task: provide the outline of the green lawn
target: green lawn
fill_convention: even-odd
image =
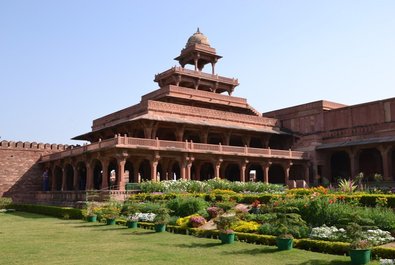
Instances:
[[[15,212],[17,213],[0,214],[0,264],[134,264],[197,264],[201,265],[212,264],[266,264],[270,265],[283,264],[293,265],[324,264],[350,264],[348,257],[321,254],[300,250],[278,251],[273,247],[236,242],[232,245],[221,245],[218,240],[168,233],[155,233],[149,230],[139,229],[135,230],[120,226],[107,226],[100,224],[94,224],[76,220],[63,220],[35,214]]]

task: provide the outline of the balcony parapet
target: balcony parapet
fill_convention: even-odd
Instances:
[[[195,78],[202,78],[210,81],[222,83],[230,85],[237,86],[239,85],[238,80],[239,79],[225,77],[214,74],[205,73],[200,71],[196,71],[184,68],[179,66],[175,66],[159,74],[155,75],[155,77],[154,81],[157,82],[163,78],[176,74],[187,76]]]
[[[187,141],[183,142],[179,141],[171,141],[155,139],[136,138],[116,135],[116,137],[102,141],[52,154],[48,155],[42,156],[40,162],[43,163],[75,156],[81,155],[88,152],[94,152],[114,148],[161,151],[202,154],[214,154],[228,156],[265,157],[263,158],[278,158],[296,160],[302,160],[307,159],[306,153],[304,152],[290,150],[281,150],[266,148],[258,148],[234,146],[208,144],[200,143],[195,143],[191,141]]]

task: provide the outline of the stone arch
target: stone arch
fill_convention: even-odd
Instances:
[[[190,176],[191,180],[198,180],[196,174],[195,175],[196,169],[195,165],[196,164],[192,163],[191,170],[191,174]]]
[[[66,181],[65,182],[66,186],[65,184],[64,190],[70,191],[73,190],[74,176],[74,170],[72,165],[70,164],[66,164],[64,168],[65,178]]]
[[[132,183],[135,182],[134,177],[134,169],[133,164],[130,160],[126,160],[126,162],[124,168],[124,176],[128,183]]]
[[[390,164],[390,169],[389,171],[391,175],[391,180],[395,180],[395,147],[393,147],[389,152],[389,162],[390,160],[389,166]]]
[[[250,147],[255,148],[263,148],[262,140],[257,137],[252,137],[250,141]]]
[[[133,132],[133,137],[138,138],[145,138],[144,130],[142,129],[135,129]]]
[[[278,135],[272,135],[270,138],[270,139],[268,144],[270,148],[275,149],[284,149],[284,145],[282,140],[280,136]]]
[[[287,150],[288,149],[291,147],[291,140],[285,136],[281,135],[272,135],[270,138],[268,146],[273,149]]]
[[[117,186],[119,176],[118,171],[118,163],[116,158],[112,157],[111,157],[108,164],[107,171],[107,176],[102,176],[106,178],[109,189],[115,189],[119,188]],[[115,175],[115,179],[114,177]]]
[[[159,161],[157,165],[157,177],[159,173],[160,181],[165,180],[166,176],[164,168],[162,165],[161,161]]]
[[[212,163],[208,162],[205,162],[201,165],[200,170],[200,180],[208,180],[213,178],[214,176],[214,168]]]
[[[344,179],[344,178],[348,179],[353,176],[351,176],[351,166],[350,157],[348,153],[344,151],[340,151],[333,153],[331,156],[330,167],[331,165],[331,174],[330,179],[332,182],[336,182],[340,179]]]
[[[263,167],[259,164],[253,163],[247,167],[246,181],[250,181],[250,175],[251,171],[255,171],[255,181],[265,182],[264,181],[264,174],[262,168]]]
[[[358,156],[359,162],[359,172],[363,172],[365,179],[370,181],[374,180],[373,177],[376,173],[383,175],[383,166],[381,154],[376,148],[368,148],[360,150],[359,157]]]
[[[53,175],[54,185],[55,191],[61,191],[62,187],[62,182],[63,172],[61,167],[59,166],[55,166],[54,171],[54,177]]]
[[[269,183],[280,184],[285,184],[285,171],[282,165],[278,164],[272,164],[269,169]]]
[[[53,178],[53,172],[51,168],[48,168],[48,183],[47,185],[49,186],[43,188],[48,188],[44,191],[51,191],[52,189],[52,182],[54,181]]]
[[[144,159],[140,164],[139,169],[139,173],[141,177],[141,181],[145,180],[146,181],[152,180],[151,179],[151,170],[150,161],[146,159]]]
[[[191,141],[195,143],[201,143],[201,141],[200,134],[198,132],[187,130],[185,130],[183,138],[183,141]]]
[[[240,166],[236,163],[229,163],[226,167],[224,172],[225,176],[224,176],[227,180],[234,181],[240,181]]]
[[[93,189],[99,190],[101,189],[103,168],[102,169],[102,164],[99,159],[95,159],[92,161],[93,177]]]
[[[176,161],[172,164],[171,169],[171,175],[168,177],[172,180],[174,180],[174,175],[176,176],[176,180],[182,179],[181,178],[181,174],[180,165],[178,161]]]
[[[156,137],[161,140],[176,141],[175,129],[165,128],[158,128],[156,133]]]
[[[87,174],[86,164],[83,162],[81,161],[77,163],[77,176],[78,189],[81,190],[86,190],[86,186]]]
[[[216,133],[209,133],[208,136],[208,144],[214,144],[218,145],[219,143],[223,143],[223,138],[220,134]]]
[[[306,179],[305,172],[305,166],[298,164],[294,164],[292,165],[291,165],[289,173],[289,180],[304,180]]]
[[[244,146],[242,137],[239,135],[232,135],[230,138],[229,145],[234,146]]]

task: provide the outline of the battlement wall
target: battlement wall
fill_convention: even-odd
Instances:
[[[35,142],[27,142],[17,141],[19,142],[9,141],[4,140],[0,142],[0,149],[22,149],[26,150],[28,149],[33,151],[40,150],[40,151],[44,150],[59,151],[63,151],[67,149],[72,147],[72,146],[60,144],[39,143]]]
[[[73,147],[68,145],[30,142],[15,141],[6,141],[4,140],[0,142],[0,197],[3,196],[11,197],[17,201],[21,201],[24,197],[28,197],[29,192],[41,190],[42,186],[42,174],[43,170],[38,163],[42,155],[45,155],[66,150]]]

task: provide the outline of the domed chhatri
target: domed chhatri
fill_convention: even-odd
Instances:
[[[185,48],[186,48],[195,44],[199,44],[203,45],[210,46],[209,40],[208,39],[204,34],[200,32],[199,28],[197,28],[197,32],[196,32],[190,37],[189,38],[186,44]]]

